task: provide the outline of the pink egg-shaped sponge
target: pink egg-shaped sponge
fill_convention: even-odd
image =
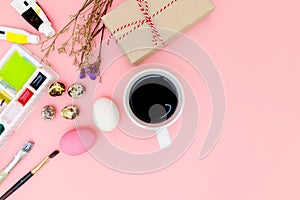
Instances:
[[[97,137],[95,133],[95,132],[92,131],[86,128],[77,128],[66,132],[63,136],[60,141],[60,147],[63,152],[69,155],[75,156],[84,153],[94,145]]]

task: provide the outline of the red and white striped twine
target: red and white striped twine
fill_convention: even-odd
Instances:
[[[165,45],[165,43],[162,37],[159,33],[157,29],[152,20],[155,16],[159,14],[165,10],[177,1],[178,0],[172,0],[167,4],[157,11],[150,16],[149,14],[149,10],[148,1],[146,0],[136,0],[140,9],[140,11],[144,14],[145,18],[145,19],[136,20],[136,21],[123,25],[113,31],[110,35],[108,40],[108,44],[115,34],[124,29],[128,27],[134,26],[131,29],[118,38],[116,39],[116,43],[134,31],[139,28],[146,22],[148,23],[151,29],[152,35],[152,43],[156,46],[160,43],[164,45]]]

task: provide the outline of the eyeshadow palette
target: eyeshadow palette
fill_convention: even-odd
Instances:
[[[23,46],[15,44],[10,49],[0,61],[0,148],[9,137],[22,123],[28,116],[43,95],[47,90],[50,84],[58,78],[58,74],[48,66],[44,65],[41,61],[26,49]]]

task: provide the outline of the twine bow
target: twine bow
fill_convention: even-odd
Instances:
[[[150,17],[149,12],[148,1],[146,0],[137,0],[137,2],[142,13],[144,14],[146,21],[149,25],[151,29],[152,35],[152,43],[156,46],[157,46],[159,41],[160,42],[164,45],[164,41],[153,22],[151,16]]]
[[[152,35],[152,43],[156,46],[160,44],[166,45],[162,37],[158,31],[153,21],[153,18],[165,10],[177,1],[178,0],[172,0],[167,4],[157,11],[151,15],[149,13],[149,4],[147,0],[136,0],[140,10],[146,18],[138,20],[121,26],[113,31],[109,37],[108,42],[109,43],[113,36],[118,32],[128,27],[135,26],[121,36],[116,39],[116,43],[137,29],[141,27],[144,23],[148,23],[151,29]]]

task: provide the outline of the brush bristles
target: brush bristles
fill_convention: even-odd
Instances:
[[[48,157],[50,158],[54,158],[54,157],[60,153],[58,152],[60,151],[56,150],[55,151],[51,153]]]
[[[24,151],[28,153],[32,148],[34,144],[34,142],[29,141],[27,142],[26,142],[22,149]]]

